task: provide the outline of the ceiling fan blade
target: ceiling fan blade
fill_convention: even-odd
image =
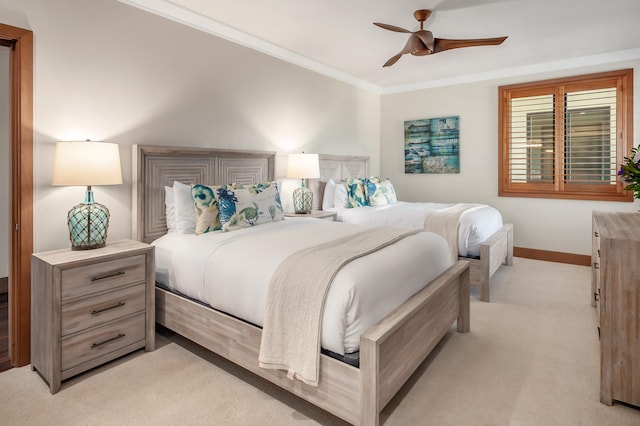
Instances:
[[[427,49],[423,42],[421,40],[415,33],[411,33],[403,49],[398,53],[388,60],[383,66],[384,67],[390,66],[394,64],[399,60],[402,55],[415,52],[426,51]]]
[[[403,53],[401,52],[388,59],[383,66],[383,67],[387,67],[392,65],[396,63],[403,55]]]
[[[396,32],[407,33],[411,33],[411,31],[392,25],[374,22],[373,24],[384,29],[385,29]]]
[[[478,39],[461,39],[457,40],[453,39],[445,39],[435,38],[434,43],[434,48],[433,53],[436,53],[444,51],[458,48],[471,47],[491,45],[499,45],[506,40],[507,36],[501,37]]]

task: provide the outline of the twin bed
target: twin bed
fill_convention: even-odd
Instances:
[[[322,354],[315,353],[319,370],[316,382],[310,384],[298,376],[298,371],[259,367],[267,363],[261,349],[264,331],[261,324],[271,271],[280,270],[284,261],[320,243],[340,251],[339,241],[369,234],[368,227],[306,219],[280,220],[228,232],[216,232],[199,235],[175,235],[167,232],[165,212],[165,187],[175,183],[220,185],[234,181],[247,185],[274,180],[275,152],[265,152],[180,148],[134,145],[133,225],[135,238],[156,245],[157,277],[164,275],[165,284],[156,286],[156,321],[166,327],[312,403],[353,424],[377,425],[382,410],[456,321],[458,332],[469,332],[469,261],[453,260],[446,254],[447,243],[440,236],[427,232],[410,232],[376,250],[364,250],[358,258],[350,260],[337,270],[326,296],[325,312],[322,317]],[[352,318],[357,310],[371,313],[390,295],[396,296],[395,306],[387,306],[369,317],[359,315],[353,323],[342,324],[335,318]],[[339,356],[357,354],[357,367]],[[230,302],[224,299],[234,293],[245,303]],[[205,285],[205,280],[222,287],[216,291]],[[307,283],[307,277],[298,272],[298,281]],[[186,248],[195,246],[196,250],[187,256]],[[176,270],[182,264],[183,278]],[[434,259],[430,264],[424,261],[427,256]],[[331,257],[326,250],[320,257]],[[294,286],[285,291],[297,291]]]
[[[314,196],[314,208],[319,209],[328,209],[336,212],[338,221],[357,224],[399,226],[415,228],[422,228],[432,220],[432,229],[439,228],[436,232],[444,236],[448,231],[437,226],[433,219],[435,214],[451,214],[455,227],[446,238],[454,256],[470,261],[470,284],[480,288],[479,300],[490,302],[490,279],[502,264],[513,265],[513,224],[503,223],[499,211],[487,205],[476,205],[400,202],[390,205],[347,208],[343,205],[337,205],[327,200],[327,192],[333,193],[335,189],[329,187],[334,184],[342,185],[351,178],[369,178],[369,157],[363,156],[333,155],[320,154],[320,180],[313,186]],[[452,215],[461,213],[458,219]]]

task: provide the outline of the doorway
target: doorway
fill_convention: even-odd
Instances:
[[[11,179],[11,92],[10,63],[11,47],[5,46],[0,46],[0,220],[0,344],[0,372],[11,368],[9,353],[8,296],[9,268],[11,255],[10,246],[11,189],[10,185]]]
[[[9,267],[8,294],[8,320],[9,336],[8,349],[11,366],[17,367],[30,363],[30,258],[33,251],[33,32],[21,28],[0,24],[0,46],[10,47],[10,104],[11,114],[10,121],[11,181],[10,190],[11,194],[10,249],[11,257]]]

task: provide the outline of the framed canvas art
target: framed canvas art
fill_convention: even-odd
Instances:
[[[430,173],[459,173],[459,115],[446,117],[414,120],[404,122],[404,143],[405,173],[411,174]]]

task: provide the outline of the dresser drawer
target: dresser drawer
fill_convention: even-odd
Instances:
[[[145,284],[141,283],[127,288],[123,288],[96,296],[78,300],[62,306],[61,327],[61,335],[64,336],[85,329],[100,325],[112,320],[145,310]]]
[[[145,255],[139,255],[130,257],[95,263],[85,266],[63,270],[61,276],[61,297],[63,301],[97,292],[111,289],[115,287],[137,282],[145,282]]]
[[[108,324],[102,327],[64,339],[62,339],[61,370],[64,371],[71,368],[134,343],[140,342],[140,347],[144,347],[145,333],[145,312],[140,313]]]

